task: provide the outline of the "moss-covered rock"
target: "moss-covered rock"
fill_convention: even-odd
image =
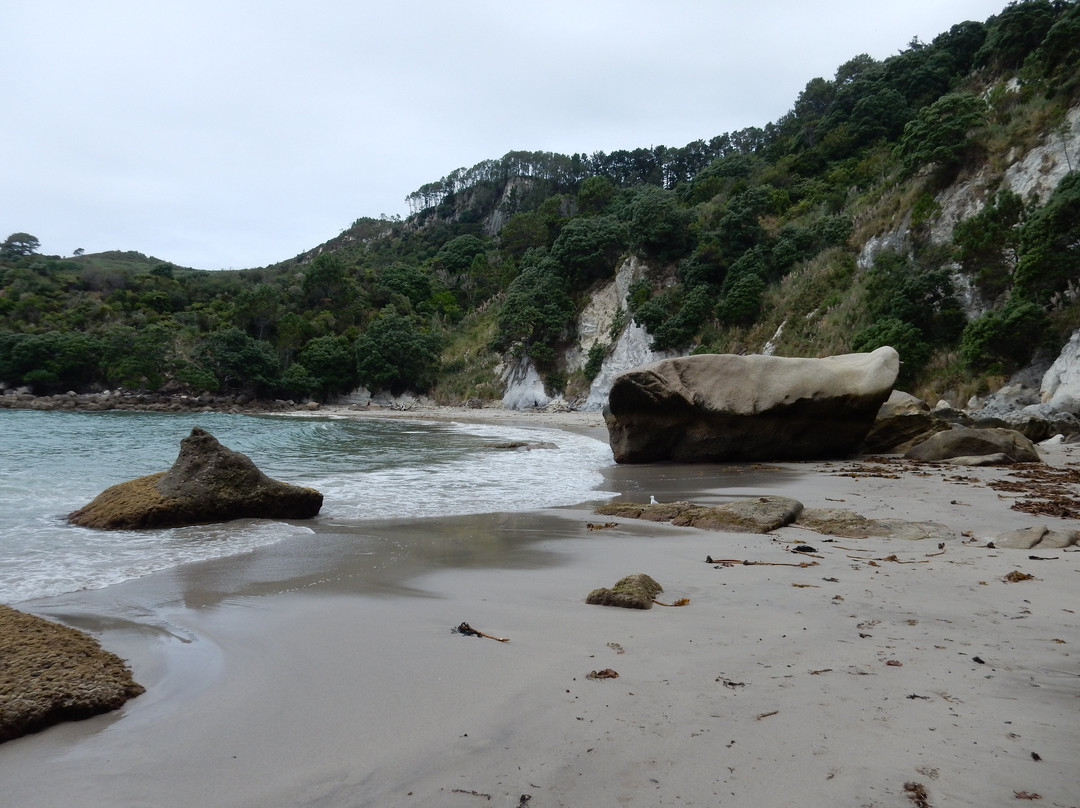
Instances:
[[[626,608],[641,609],[647,609],[651,608],[653,600],[663,589],[655,580],[646,574],[639,573],[626,576],[618,581],[611,589],[605,588],[594,589],[586,598],[586,603],[596,605],[614,606]]]
[[[119,708],[129,699],[144,692],[144,688],[134,681],[130,670],[119,657],[102,649],[95,639],[79,631],[0,605],[0,743],[63,721],[83,719]]]
[[[240,518],[305,519],[314,517],[321,508],[323,496],[316,490],[273,480],[260,471],[247,456],[224,447],[209,433],[195,426],[188,438],[182,439],[179,457],[168,471],[146,476],[110,487],[84,507],[69,514],[68,521],[79,526],[107,529],[128,529],[168,527],[223,521]]]

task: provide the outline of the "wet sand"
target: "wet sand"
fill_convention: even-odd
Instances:
[[[370,523],[359,530],[323,525],[313,536],[95,591],[21,604],[21,608],[89,631],[130,663],[147,692],[112,715],[60,726],[0,746],[0,788],[5,806],[501,806],[820,805],[875,806],[1012,805],[1037,793],[1043,806],[1078,805],[1076,709],[1080,701],[1080,553],[994,550],[985,541],[1000,532],[1039,523],[1080,529],[1080,523],[1020,513],[984,482],[1009,474],[1003,469],[907,469],[895,478],[868,476],[865,464],[612,467],[605,488],[634,501],[687,499],[707,504],[766,493],[793,496],[809,507],[845,507],[869,517],[939,521],[956,531],[941,553],[934,541],[835,539],[789,526],[769,536],[718,533],[629,520],[602,530],[589,505],[536,512]],[[585,605],[587,592],[635,571],[648,573],[664,587],[663,601],[690,598],[687,607],[636,611]],[[709,565],[706,556],[784,563],[817,560],[816,567]],[[461,621],[510,642],[452,634]],[[598,430],[598,414],[574,414],[573,430]],[[1056,466],[1080,462],[1066,446],[1046,454]],[[1016,584],[1002,580],[1015,569],[1036,576]],[[793,555],[797,543],[814,546],[814,556]],[[556,415],[528,421],[560,426]],[[608,668],[619,678],[586,678]]]

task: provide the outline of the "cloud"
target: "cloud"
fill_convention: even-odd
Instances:
[[[926,41],[962,19],[984,19],[1001,8],[991,1],[870,3],[849,0],[733,2],[616,0],[505,3],[471,0],[398,4],[325,0],[308,3],[230,0],[150,3],[125,0],[10,0],[0,12],[6,47],[0,53],[0,94],[9,108],[0,148],[0,228],[37,234],[46,253],[131,249],[199,268],[260,266],[293,256],[328,239],[359,217],[406,213],[405,195],[457,168],[520,149],[586,153],[659,145],[673,146],[774,120],[787,111],[806,82],[863,51],[884,59],[917,35]]]

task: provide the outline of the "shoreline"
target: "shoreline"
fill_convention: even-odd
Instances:
[[[1020,513],[986,483],[1008,469],[920,468],[876,477],[858,460],[742,466],[611,466],[604,487],[631,501],[688,499],[706,504],[766,494],[793,496],[809,507],[846,507],[870,517],[940,521],[957,532],[941,556],[933,543],[892,539],[836,539],[790,527],[765,536],[719,533],[630,520],[600,531],[589,506],[447,518],[388,520],[363,526],[366,537],[398,548],[391,564],[378,570],[355,535],[332,536],[316,547],[295,540],[240,556],[192,565],[107,588],[21,604],[30,611],[91,632],[106,648],[128,659],[147,692],[117,712],[0,745],[0,785],[13,808],[46,805],[394,806],[463,805],[519,806],[780,804],[911,805],[907,783],[924,787],[930,805],[1014,803],[1017,793],[1040,794],[1043,805],[1075,806],[1075,701],[1080,692],[1080,625],[1074,607],[1080,556],[1063,550],[1054,561],[1031,561],[1025,551],[987,549],[984,541],[999,532],[1040,522],[1077,528],[1080,523]],[[636,611],[585,605],[586,593],[636,571],[654,576],[669,601],[688,596],[689,606]],[[600,413],[506,413],[498,422],[583,430],[602,429]],[[704,563],[706,555],[788,562],[792,543],[816,547],[816,568],[720,566]],[[375,417],[464,421],[465,412],[393,411]],[[453,635],[449,629],[464,621],[509,643]],[[1080,461],[1069,446],[1044,451],[1055,466]],[[1002,580],[1014,568],[1037,576],[1018,584]],[[588,680],[590,671],[616,669],[618,679]],[[371,417],[348,409],[310,416]]]

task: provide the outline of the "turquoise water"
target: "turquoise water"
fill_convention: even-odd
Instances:
[[[80,413],[5,411],[0,412],[0,602],[12,603],[84,589],[99,588],[181,564],[249,552],[258,547],[313,533],[310,524],[259,520],[151,531],[100,531],[68,526],[64,517],[113,484],[167,469],[177,457],[180,441],[196,425],[214,434],[224,445],[248,455],[269,477],[316,488],[324,494],[324,506],[315,524],[362,525],[366,520],[528,510],[606,498],[600,470],[613,462],[608,444],[568,432],[490,425],[220,414]],[[489,443],[509,440],[550,441],[558,448],[513,451],[490,448]]]

